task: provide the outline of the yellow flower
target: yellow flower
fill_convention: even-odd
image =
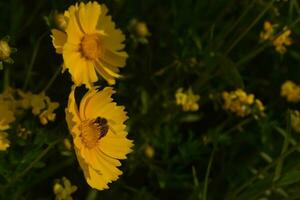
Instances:
[[[15,117],[13,112],[10,107],[8,102],[1,100],[0,101],[0,131],[4,131],[10,128],[10,122],[11,124],[14,120],[15,122]]]
[[[199,108],[199,106],[197,102],[200,98],[200,96],[194,94],[191,88],[184,92],[183,89],[184,88],[179,88],[176,92],[175,96],[177,105],[181,105],[184,111],[197,111]]]
[[[281,96],[286,98],[288,102],[293,102],[295,103],[300,101],[300,86],[295,84],[294,82],[288,80],[283,83],[281,87]]]
[[[71,185],[71,183],[67,178],[63,177],[61,180],[57,180],[53,187],[53,191],[56,196],[55,200],[73,200],[72,196],[71,196],[77,189],[77,187],[73,185]]]
[[[10,146],[10,142],[7,138],[8,134],[5,132],[1,132],[0,130],[0,151],[6,151],[9,146]]]
[[[115,78],[120,77],[119,73],[119,68],[125,66],[126,63],[127,53],[123,51],[125,37],[121,31],[115,28],[115,24],[107,14],[108,10],[105,5],[100,5],[96,2],[90,2],[86,4],[82,3],[78,4],[74,6],[70,6],[68,10],[64,13],[67,23],[65,31],[61,31],[56,29],[52,30],[52,40],[57,53],[62,54],[63,56],[65,66],[69,71],[76,86],[77,85],[85,84],[89,89],[98,79],[96,72],[102,76],[109,84],[115,84]]]
[[[55,115],[54,110],[58,108],[59,106],[59,104],[55,102],[50,102],[50,98],[48,102],[47,101],[48,107],[48,108],[42,112],[39,116],[41,124],[45,125],[49,122],[47,121],[54,121],[56,117],[56,113]]]
[[[0,40],[0,61],[4,61],[9,59],[12,52],[12,50],[7,41],[3,40]]]
[[[31,100],[33,96],[34,95],[30,92],[25,92],[19,89],[17,91],[18,96],[19,94],[20,100],[17,102],[19,102],[19,106],[23,109],[29,109],[31,105]]]
[[[284,54],[285,53],[287,49],[286,50],[286,46],[290,46],[292,43],[292,41],[290,37],[291,31],[292,30],[290,30],[286,27],[285,26],[284,31],[281,35],[274,39],[273,44],[275,47],[276,51],[280,53],[280,54]]]
[[[240,117],[244,117],[250,115],[251,113],[255,114],[256,111],[262,116],[265,109],[262,102],[258,99],[255,99],[255,96],[252,94],[248,94],[244,91],[240,89],[237,89],[237,90],[229,92],[223,92],[222,96],[224,101],[224,105],[223,106],[225,110],[228,110],[233,113]]]
[[[3,100],[0,100],[0,138],[0,151],[4,151],[9,147],[10,143],[8,139],[7,140],[7,135],[8,135],[5,131],[10,128],[10,123],[11,123],[16,120],[13,112],[10,108],[9,103]]]
[[[291,125],[292,127],[295,131],[296,132],[300,133],[300,115],[299,111],[293,111],[291,114]]]
[[[59,104],[56,102],[51,102],[50,98],[48,96],[47,97],[43,91],[42,93],[35,95],[31,95],[30,98],[31,96],[30,104],[32,108],[32,113],[35,115],[39,115],[39,117],[41,124],[45,125],[50,121],[54,121],[56,116],[56,114],[52,112],[59,107]]]
[[[118,179],[118,177],[123,173],[117,167],[121,165],[119,159],[126,159],[126,155],[132,151],[133,141],[126,139],[127,133],[124,123],[128,118],[123,106],[117,106],[111,97],[114,92],[111,87],[107,87],[100,91],[96,88],[93,88],[86,93],[82,99],[79,108],[78,107],[75,101],[74,92],[75,88],[73,87],[69,97],[68,106],[66,110],[66,118],[70,132],[73,137],[74,143],[74,148],[80,165],[83,170],[86,180],[91,187],[101,190],[108,188],[107,184]]]
[[[39,115],[41,113],[41,109],[42,111],[46,106],[46,99],[48,98],[45,94],[45,93],[41,92],[43,93],[32,95],[31,100],[32,113],[35,115]]]
[[[274,30],[273,25],[270,23],[272,22],[266,21],[264,23],[264,29],[260,34],[261,41],[262,40],[271,40],[273,38]]]

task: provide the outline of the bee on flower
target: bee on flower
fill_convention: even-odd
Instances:
[[[183,88],[179,88],[176,92],[175,96],[176,102],[176,104],[182,106],[183,111],[196,111],[199,109],[199,105],[197,102],[199,101],[200,97],[199,95],[194,94],[191,88],[190,88],[186,91],[183,90]]]
[[[284,82],[281,87],[281,93],[280,93],[282,97],[287,98],[285,99],[289,102],[295,103],[300,101],[300,86],[289,80],[288,80]]]
[[[77,190],[77,186],[71,184],[70,180],[65,177],[61,177],[63,178],[59,180],[56,180],[53,187],[53,191],[55,195],[55,200],[73,200],[72,196],[71,195]]]
[[[75,87],[73,87],[69,97],[68,107],[66,109],[66,119],[69,130],[73,138],[74,144],[74,149],[78,160],[88,184],[93,188],[100,190],[107,189],[108,187],[108,183],[117,180],[122,173],[118,168],[121,164],[119,160],[122,159],[126,159],[126,155],[132,151],[133,143],[132,141],[126,138],[127,134],[126,127],[124,123],[128,118],[123,106],[117,106],[111,97],[114,92],[111,87],[107,87],[102,90],[95,88],[90,89],[81,100],[79,107],[77,106],[74,95]]]
[[[121,30],[117,29],[114,23],[108,13],[107,7],[96,2],[89,2],[86,4],[82,2],[71,6],[64,14],[66,23],[64,30],[52,29],[52,41],[57,53],[62,54],[64,62],[64,66],[63,70],[68,69],[76,86],[84,84],[87,88],[91,88],[94,82],[98,81],[97,73],[110,84],[115,84],[115,79],[120,77],[119,72],[119,68],[124,67],[128,56],[124,50],[125,44],[124,46],[125,37]]]
[[[223,105],[224,109],[236,114],[237,116],[241,117],[245,117],[251,114],[255,114],[258,113],[261,117],[262,115],[263,117],[265,108],[264,108],[263,104],[259,99],[255,99],[255,96],[252,94],[247,94],[244,90],[240,89],[237,89],[237,90],[229,92],[225,91],[222,93],[223,101],[224,99],[224,103]]]

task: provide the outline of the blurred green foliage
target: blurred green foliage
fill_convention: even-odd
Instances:
[[[72,83],[68,73],[57,74],[63,59],[56,54],[51,42],[50,29],[45,20],[55,10],[62,12],[77,1],[65,0],[40,1],[36,0],[11,0],[0,2],[0,37],[9,36],[11,45],[19,50],[13,56],[14,64],[4,64],[4,70],[0,71],[1,77],[1,86],[8,85],[40,93],[45,87],[50,98],[60,103],[56,121],[44,127],[29,113],[18,120],[10,131],[11,146],[8,151],[0,153],[0,199],[54,199],[52,188],[54,180],[63,176],[68,177],[79,189],[73,194],[74,199],[150,199],[197,199],[201,200],[212,199],[242,200],[259,199],[300,199],[300,136],[290,128],[289,109],[299,109],[299,104],[288,104],[280,96],[280,86],[286,80],[292,80],[299,83],[299,73],[300,49],[299,45],[300,27],[300,4],[298,0],[279,1],[269,0],[189,0],[182,1],[168,0],[161,1],[145,0],[110,0],[98,1],[106,4],[117,26],[123,30],[127,36],[126,47],[129,57],[126,67],[120,71],[123,76],[117,83],[115,99],[120,104],[125,105],[130,118],[127,123],[129,132],[129,138],[134,140],[135,145],[134,150],[123,163],[121,168],[124,173],[119,180],[111,184],[109,190],[97,192],[88,188],[73,151],[65,153],[62,140],[66,137],[70,138],[65,121],[64,110]],[[220,93],[225,90],[231,90],[241,88],[259,98],[266,105],[266,116],[258,121],[252,117],[240,118],[223,110]],[[289,47],[285,55],[278,54],[270,42],[259,41],[259,34],[266,19],[281,27],[288,26],[292,31],[293,45]],[[196,112],[183,112],[181,108],[175,104],[175,92],[180,87],[192,87],[194,92],[200,95],[200,109]],[[133,36],[129,26],[131,19],[137,19],[146,23],[151,34],[145,42],[140,42]],[[16,136],[18,124],[32,132],[27,139]],[[151,159],[145,153],[145,149],[150,146],[154,149],[154,155]],[[27,84],[25,78],[29,72],[29,78]],[[107,84],[102,80],[101,85]]]

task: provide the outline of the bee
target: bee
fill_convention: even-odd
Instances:
[[[105,136],[106,136],[107,132],[108,134],[109,127],[107,119],[101,117],[97,117],[94,122],[99,128],[99,135],[98,139],[100,139]]]

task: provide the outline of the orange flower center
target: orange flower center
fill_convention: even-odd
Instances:
[[[91,148],[95,147],[100,139],[106,135],[109,129],[108,123],[106,119],[101,117],[97,117],[96,119],[90,120],[86,120],[81,123],[80,128],[81,132],[80,136],[82,141],[86,147],[90,149]]]
[[[99,36],[96,34],[89,34],[84,36],[81,42],[81,49],[83,56],[90,60],[96,60],[100,57],[101,51],[101,44]]]

